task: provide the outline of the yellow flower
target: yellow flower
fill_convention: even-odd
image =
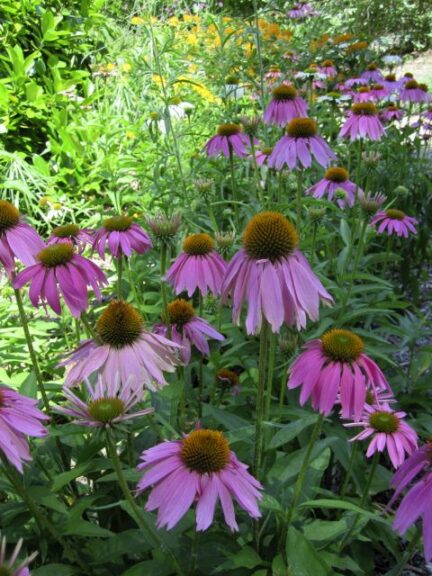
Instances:
[[[129,140],[133,140],[137,137],[136,136],[135,132],[131,131],[132,130],[127,130],[125,134],[126,138]]]
[[[109,63],[104,66],[104,71],[109,72],[111,72],[116,69],[114,68],[116,67],[115,63]]]
[[[180,21],[178,17],[174,16],[168,19],[168,24],[175,27],[179,25],[180,23]]]
[[[132,69],[132,65],[129,63],[124,63],[120,65],[120,70],[125,73],[127,73],[131,71]]]
[[[130,23],[133,25],[142,25],[145,23],[145,19],[139,16],[135,16],[131,18]]]
[[[155,74],[152,77],[153,82],[158,85],[161,86],[163,85],[164,81],[163,77],[161,75]]]

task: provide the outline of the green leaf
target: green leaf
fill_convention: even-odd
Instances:
[[[172,568],[168,563],[166,564],[157,560],[149,560],[147,561],[141,562],[130,568],[121,574],[121,576],[142,576],[148,574],[154,574],[160,576],[168,576],[172,574]]]
[[[388,524],[388,521],[377,514],[370,511],[364,509],[350,502],[336,499],[335,500],[327,499],[316,499],[318,500],[307,501],[300,504],[299,507],[310,508],[317,508],[340,509],[355,512],[364,516],[371,519]]]
[[[317,415],[313,414],[310,414],[296,421],[292,422],[288,424],[282,429],[278,431],[272,439],[269,445],[270,448],[276,448],[285,444],[289,442],[295,438],[305,429],[315,423],[317,419]]]
[[[32,576],[74,576],[79,574],[76,568],[69,565],[59,564],[48,564],[32,570]]]
[[[289,569],[292,574],[296,576],[330,576],[334,574],[330,567],[325,562],[309,541],[305,537],[304,535],[293,527],[290,527],[287,538],[286,547],[286,551]]]

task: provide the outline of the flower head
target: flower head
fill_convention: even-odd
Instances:
[[[385,131],[378,117],[378,113],[375,104],[368,102],[358,102],[352,106],[347,119],[341,129],[339,135],[343,138],[349,138],[353,141],[359,138],[368,138],[372,140],[380,140]]]
[[[273,89],[272,94],[272,100],[265,110],[264,119],[265,123],[269,124],[273,123],[282,126],[284,126],[294,118],[303,117],[307,117],[307,103],[299,96],[295,87],[291,85],[283,84]]]
[[[35,230],[30,226],[24,222],[17,208],[12,204],[5,200],[0,200],[0,262],[10,274],[15,268],[15,257],[27,266],[35,263],[36,259],[35,255],[44,247],[44,243]]]
[[[380,82],[383,78],[383,76],[377,65],[374,63],[370,63],[367,67],[367,69],[362,73],[361,77],[365,79],[366,81],[371,82]]]
[[[37,401],[24,396],[5,386],[0,385],[0,449],[9,462],[19,471],[23,472],[23,463],[32,460],[28,445],[27,436],[38,437],[42,437],[47,435],[47,431],[41,423],[49,418],[37,408]]]
[[[359,422],[344,425],[348,427],[355,426],[362,426],[363,430],[350,441],[358,441],[371,438],[366,455],[368,457],[372,456],[375,452],[382,452],[386,449],[393,465],[395,469],[402,465],[405,460],[406,456],[411,454],[417,447],[417,435],[414,429],[403,421],[406,415],[405,412],[393,410],[388,403],[378,405],[365,403],[363,413]]]
[[[309,168],[312,164],[313,156],[319,164],[324,167],[330,164],[331,161],[336,159],[336,156],[324,140],[317,133],[317,125],[315,121],[309,118],[295,118],[289,122],[286,128],[286,135],[281,138],[276,144],[268,160],[268,165],[273,168],[280,169],[286,164],[292,170],[299,167]]]
[[[378,392],[383,389],[391,392],[390,386],[377,364],[365,353],[363,340],[353,332],[343,329],[330,329],[321,338],[309,341],[305,346],[305,350],[300,354],[291,367],[288,382],[288,388],[293,389],[301,386],[300,401],[301,406],[312,396],[312,407],[326,415],[330,413],[336,402],[340,402],[342,409],[342,418],[360,419],[365,404],[368,387],[377,396]]]
[[[319,68],[320,72],[324,74],[327,78],[332,78],[336,77],[337,73],[337,72],[336,68],[332,60],[324,60]]]
[[[92,288],[97,298],[101,298],[100,286],[107,284],[106,276],[98,266],[88,259],[74,252],[73,247],[68,241],[44,247],[36,256],[38,263],[26,268],[18,274],[13,282],[13,286],[17,289],[21,288],[26,284],[30,283],[29,297],[34,306],[38,308],[40,301],[44,306],[48,304],[55,313],[61,315],[60,292],[73,316],[78,317],[88,307],[88,285]]]
[[[390,104],[380,112],[380,118],[385,122],[390,122],[394,120],[398,121],[401,120],[404,115],[404,111],[393,104]]]
[[[153,485],[146,506],[146,511],[158,510],[157,526],[172,529],[196,501],[196,523],[198,531],[206,530],[213,522],[216,504],[220,500],[225,520],[232,531],[238,530],[233,504],[233,498],[253,519],[261,516],[257,503],[261,496],[261,485],[247,470],[247,466],[239,461],[229,447],[228,441],[222,433],[215,430],[197,429],[181,440],[165,442],[144,451],[141,456],[141,462],[137,469],[145,472],[137,487],[139,494]]]
[[[214,241],[208,234],[202,233],[198,233],[186,237],[183,243],[183,251],[177,258],[166,273],[165,278],[173,287],[176,295],[186,290],[190,298],[197,288],[203,296],[207,295],[208,291],[215,295],[220,295],[222,282],[226,268],[226,263],[223,259],[214,249]]]
[[[6,559],[6,538],[0,534],[0,576],[30,576],[30,572],[28,566],[35,558],[38,554],[38,552],[33,553],[22,561],[17,561],[19,555],[23,544],[23,539],[20,539],[17,543],[9,559]]]
[[[308,315],[314,321],[318,320],[320,301],[328,304],[332,303],[332,299],[312,271],[306,259],[298,248],[298,235],[294,226],[279,212],[261,212],[251,219],[243,234],[243,248],[237,252],[229,264],[225,277],[222,289],[224,299],[231,295],[233,302],[233,320],[238,324],[243,304],[247,301],[248,307],[246,322],[246,329],[249,334],[256,333],[260,330],[263,317],[269,322],[274,332],[278,332],[283,323],[291,326],[295,324],[298,328],[305,328]]]
[[[359,191],[359,201],[364,211],[369,214],[375,214],[379,209],[383,205],[387,198],[383,193],[376,193],[368,192],[366,195],[363,191]]]
[[[168,245],[173,243],[181,224],[181,218],[180,214],[174,214],[172,217],[168,217],[161,213],[160,213],[155,216],[147,219],[146,222],[150,230],[154,240],[162,244]]]
[[[220,341],[224,339],[224,336],[214,329],[207,321],[195,315],[194,307],[184,299],[178,299],[168,304],[168,308],[169,322],[171,326],[171,334],[172,340],[181,346],[180,356],[183,363],[189,363],[191,356],[191,346],[194,345],[202,355],[209,356],[210,350],[207,338],[209,338]],[[158,324],[154,329],[157,334],[167,335],[167,328],[166,324]]]
[[[148,414],[153,412],[153,407],[136,411],[132,411],[135,406],[143,401],[143,386],[138,384],[136,378],[132,375],[122,382],[118,373],[114,375],[108,378],[99,374],[95,384],[91,384],[89,380],[85,378],[86,398],[82,399],[68,388],[64,388],[64,394],[68,402],[67,407],[56,407],[55,411],[73,419],[73,423],[85,426],[106,428],[131,419]]]
[[[86,245],[92,245],[92,237],[90,232],[84,229],[80,229],[78,225],[72,223],[58,226],[53,229],[47,244],[50,245],[62,243],[68,243],[77,248],[80,255],[86,247]]]
[[[206,143],[205,147],[208,157],[217,156],[222,153],[227,158],[233,155],[243,158],[246,154],[246,146],[250,146],[250,137],[242,131],[241,125],[231,123],[218,126],[217,134],[214,136]]]
[[[68,367],[65,383],[66,387],[81,383],[94,372],[99,371],[106,382],[118,373],[122,383],[126,382],[130,376],[135,376],[138,385],[143,385],[151,390],[155,390],[167,384],[162,372],[173,372],[178,362],[176,354],[179,346],[173,342],[159,335],[148,332],[144,329],[142,316],[132,305],[120,300],[115,300],[110,303],[102,313],[96,324],[96,338],[86,340],[59,365]]]
[[[395,234],[400,237],[402,236],[408,238],[410,233],[417,234],[416,226],[418,223],[418,219],[406,215],[403,211],[395,209],[387,209],[389,210],[379,212],[372,218],[371,225],[379,224],[376,231],[380,234],[386,231],[389,236]]]
[[[412,79],[408,79],[400,90],[399,95],[401,102],[416,103],[430,102],[430,95],[420,86],[416,80]]]
[[[124,215],[119,215],[104,220],[102,227],[97,230],[94,236],[93,243],[93,251],[97,250],[101,258],[105,259],[106,246],[113,257],[117,258],[126,257],[130,257],[133,251],[140,254],[147,252],[153,247],[150,239],[146,232],[138,225],[134,223],[131,217]]]
[[[315,198],[319,199],[325,196],[331,201],[335,198],[338,205],[342,208],[353,205],[355,200],[356,184],[349,180],[349,175],[348,171],[340,167],[329,167],[325,173],[324,178],[307,190],[306,194],[311,195]],[[345,196],[342,198],[337,198],[337,190],[341,190],[345,192]],[[356,192],[360,192],[359,188]]]

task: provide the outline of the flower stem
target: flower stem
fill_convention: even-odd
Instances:
[[[84,574],[91,574],[89,567],[81,560],[79,555],[74,551],[66,540],[60,535],[58,530],[44,514],[26,489],[19,475],[13,467],[9,463],[4,455],[0,451],[0,457],[2,461],[5,474],[12,485],[16,493],[23,501],[39,526],[42,531],[47,531],[61,545],[65,552],[80,568]]]
[[[229,157],[230,169],[231,179],[232,197],[234,205],[234,210],[235,222],[237,228],[239,225],[238,202],[239,201],[238,196],[236,183],[235,178],[234,159],[232,147],[229,143]]]
[[[162,243],[161,248],[161,261],[160,265],[161,277],[161,292],[163,305],[164,315],[164,320],[166,324],[167,328],[167,335],[168,339],[171,339],[171,326],[169,318],[168,307],[168,302],[167,289],[166,282],[164,278],[166,270],[167,262],[167,247],[165,243]]]
[[[183,572],[178,562],[173,553],[164,543],[160,538],[156,531],[146,520],[131,493],[124,475],[121,462],[117,452],[116,446],[110,431],[106,431],[106,437],[107,449],[109,454],[121,489],[124,496],[130,507],[131,516],[133,517],[137,524],[153,541],[154,545],[161,548],[170,558],[171,563],[177,574],[182,575]]]
[[[292,500],[287,512],[285,524],[284,537],[282,540],[282,546],[285,546],[285,541],[293,515],[302,491],[304,481],[314,446],[320,435],[322,426],[324,419],[324,415],[320,412],[309,440],[299,474],[295,483]]]
[[[303,175],[302,170],[297,170],[296,174],[297,178],[296,206],[296,225],[298,232],[301,228],[302,212],[303,186]]]
[[[261,327],[260,336],[259,364],[258,383],[256,406],[255,446],[254,463],[254,474],[259,480],[260,476],[260,468],[262,456],[263,445],[262,428],[264,409],[264,399],[266,379],[267,350],[269,326],[267,319],[263,318]]]
[[[199,368],[199,377],[198,400],[198,418],[202,418],[202,404],[204,384],[204,368],[203,357],[200,353]],[[202,318],[203,316],[203,297],[201,291],[199,291],[199,317]]]
[[[274,368],[275,364],[276,340],[276,335],[270,332],[269,339],[269,351],[268,358],[267,381],[266,394],[265,415],[264,417],[267,422],[270,417],[270,411],[272,394],[273,376]]]
[[[117,281],[117,296],[120,301],[122,298],[122,283],[123,263],[123,255],[121,254],[118,260]]]
[[[18,308],[21,324],[23,328],[28,349],[36,379],[39,391],[42,397],[43,403],[48,414],[51,413],[50,403],[44,386],[43,379],[37,358],[33,345],[28,323],[21,295],[18,289],[14,289],[14,292]]]
[[[401,576],[405,567],[413,555],[419,541],[421,537],[422,531],[421,525],[416,526],[416,531],[414,535],[406,549],[399,563],[384,576]]]
[[[355,460],[358,448],[358,442],[355,442],[352,446],[350,458],[347,471],[342,485],[341,487],[340,494],[341,497],[345,496],[347,490],[349,485],[349,481],[350,481]]]

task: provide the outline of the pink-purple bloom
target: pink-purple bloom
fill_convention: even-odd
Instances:
[[[418,223],[418,219],[406,215],[403,211],[395,209],[387,209],[389,210],[379,212],[371,219],[371,225],[378,225],[377,232],[380,234],[386,232],[389,236],[394,234],[400,237],[408,238],[410,233],[417,234],[416,226]]]
[[[286,134],[275,145],[268,161],[268,165],[273,168],[280,170],[285,164],[292,170],[300,167],[309,168],[312,164],[312,157],[321,165],[325,167],[329,165],[331,161],[335,160],[336,156],[322,137],[317,134],[317,127],[316,122],[308,118],[295,118],[287,125]]]
[[[391,507],[401,494],[422,471],[426,473],[417,479],[408,492],[403,498],[397,510],[393,524],[394,530],[402,535],[421,517],[423,521],[423,534],[424,554],[426,561],[430,561],[432,557],[432,474],[430,470],[432,462],[432,445],[428,443],[415,451],[400,467],[395,473],[391,482],[395,492],[389,504]]]
[[[355,201],[356,184],[349,180],[349,174],[344,168],[336,167],[329,167],[326,172],[323,179],[322,179],[304,192],[308,195],[311,195],[315,198],[320,199],[326,196],[331,201],[335,198],[340,208],[353,205]],[[338,192],[340,192],[342,196],[338,198]],[[356,191],[359,192],[360,188]]]
[[[379,116],[384,122],[399,121],[403,118],[404,114],[403,110],[392,104],[383,109],[380,113]]]
[[[35,230],[29,225],[25,223],[16,207],[5,200],[0,200],[0,262],[10,275],[15,270],[15,257],[26,265],[34,264],[36,260],[35,255],[44,247],[44,243]]]
[[[368,82],[372,82],[377,83],[382,81],[383,80],[383,76],[381,72],[376,65],[372,63],[372,64],[368,65],[367,69],[361,74],[361,78],[362,78]]]
[[[339,133],[340,137],[345,138],[349,138],[353,141],[360,138],[368,138],[372,140],[380,140],[384,134],[385,130],[378,117],[375,104],[368,102],[359,102],[353,104],[346,120]]]
[[[214,242],[209,235],[200,233],[187,236],[183,243],[183,252],[179,255],[166,273],[165,278],[173,288],[177,295],[186,290],[189,297],[193,295],[197,288],[204,297],[209,292],[216,296],[220,295],[223,278],[226,270],[227,264],[223,259],[214,249]]]
[[[42,437],[48,434],[42,422],[50,419],[37,408],[37,400],[26,397],[3,385],[0,385],[0,450],[11,465],[15,467],[19,472],[23,472],[23,464],[32,460],[28,444],[27,436],[36,437]]]
[[[141,456],[141,462],[137,468],[145,473],[137,486],[139,494],[152,486],[145,508],[149,511],[158,510],[157,526],[172,529],[181,519],[195,502],[196,504],[196,526],[198,531],[207,530],[213,521],[217,502],[220,501],[225,521],[232,531],[238,530],[233,503],[233,499],[254,519],[261,517],[257,502],[262,498],[261,492],[262,486],[247,470],[247,466],[239,461],[234,453],[229,448],[228,442],[221,432],[203,429],[196,429],[181,440],[164,442],[144,451]]]
[[[292,5],[291,9],[287,12],[287,16],[292,19],[302,19],[313,16],[317,16],[319,13],[315,9],[309,2],[305,1],[301,1]]]
[[[85,229],[80,229],[78,225],[74,224],[67,224],[58,226],[53,229],[50,237],[46,245],[50,245],[62,243],[68,243],[77,249],[78,253],[82,255],[87,245],[92,245],[92,232]]]
[[[223,124],[218,127],[217,134],[214,136],[206,143],[205,148],[208,156],[215,157],[222,153],[227,159],[234,155],[242,158],[247,154],[246,147],[251,145],[250,137],[242,131],[241,126],[236,124]]]
[[[6,538],[0,534],[0,573],[6,576],[30,576],[30,572],[28,566],[35,558],[38,554],[38,552],[34,552],[26,558],[19,561],[18,559],[23,543],[23,539],[19,539],[10,557],[7,560],[6,553],[6,544],[7,546]]]
[[[284,126],[294,118],[303,117],[307,116],[308,105],[299,95],[297,91],[293,85],[282,84],[274,89],[272,92],[272,99],[265,111],[264,118],[265,123],[270,124],[276,124],[280,126]]]
[[[379,367],[368,355],[363,352],[364,344],[360,337],[350,331],[342,329],[331,329],[320,338],[306,342],[305,349],[297,358],[291,367],[288,382],[288,389],[301,387],[300,404],[304,405],[311,396],[312,402],[312,407],[327,416],[338,401],[341,405],[343,418],[359,420],[363,412],[368,388],[376,398],[379,391],[384,390],[391,392],[391,388]]]
[[[395,469],[399,468],[405,460],[417,447],[417,434],[413,428],[408,424],[404,420],[406,413],[402,411],[394,411],[387,402],[379,405],[366,403],[360,421],[347,424],[344,426],[349,427],[363,426],[363,430],[350,440],[357,441],[371,439],[366,454],[367,457],[371,457],[374,453],[386,450]]]
[[[66,406],[57,406],[55,411],[73,419],[74,424],[85,426],[103,428],[111,427],[134,418],[146,415],[153,412],[154,408],[147,408],[139,410],[133,410],[137,404],[143,402],[143,387],[132,374],[123,383],[118,372],[108,378],[99,374],[94,385],[88,379],[84,379],[86,395],[84,400],[65,386],[63,393],[68,402]]]
[[[185,364],[189,363],[191,356],[191,348],[193,344],[201,354],[209,357],[210,351],[208,339],[220,341],[224,340],[224,336],[217,331],[205,319],[196,316],[192,305],[184,299],[179,299],[168,304],[168,312],[171,335],[172,340],[181,346],[180,355],[181,361]],[[160,323],[154,327],[154,332],[167,337],[168,331],[167,325]]]
[[[401,87],[399,94],[399,98],[401,102],[414,103],[422,103],[430,101],[430,95],[424,87],[418,84],[416,80],[411,79],[405,83],[403,87]]]
[[[318,321],[320,301],[329,305],[334,301],[314,273],[305,257],[298,248],[298,236],[294,227],[283,215],[276,212],[263,212],[256,215],[248,224],[243,235],[243,248],[236,253],[228,266],[222,290],[224,300],[231,296],[233,304],[233,321],[238,324],[243,305],[247,303],[246,329],[248,334],[256,334],[261,328],[263,318],[270,324],[273,332],[278,332],[284,322],[289,326],[296,325],[298,329],[305,328],[308,317],[314,321]]]
[[[135,252],[141,254],[148,252],[152,247],[152,243],[150,238],[147,233],[128,216],[122,215],[115,216],[105,220],[102,227],[97,230],[93,239],[93,251],[97,251],[102,259],[105,260],[105,251],[107,247],[112,256],[116,258],[129,257]]]
[[[323,74],[328,78],[332,78],[336,77],[337,73],[336,67],[335,67],[333,62],[330,60],[325,60],[319,68],[319,71]]]
[[[174,372],[178,363],[177,352],[180,347],[175,343],[162,336],[144,330],[142,317],[133,306],[118,299],[110,303],[98,319],[96,326],[96,338],[83,341],[77,349],[67,356],[59,365],[68,367],[65,382],[65,386],[73,386],[83,381],[95,372],[99,372],[106,381],[118,373],[122,384],[131,376],[135,376],[137,384],[154,391],[160,388],[166,384],[163,372]]]
[[[106,276],[98,266],[88,259],[74,252],[71,243],[65,242],[44,247],[36,256],[38,263],[31,265],[18,274],[12,283],[15,289],[21,288],[26,284],[30,283],[29,297],[33,305],[37,308],[41,302],[45,308],[47,303],[55,313],[61,315],[60,293],[73,316],[77,317],[88,308],[88,285],[92,288],[97,298],[101,299],[100,287],[107,284]]]

